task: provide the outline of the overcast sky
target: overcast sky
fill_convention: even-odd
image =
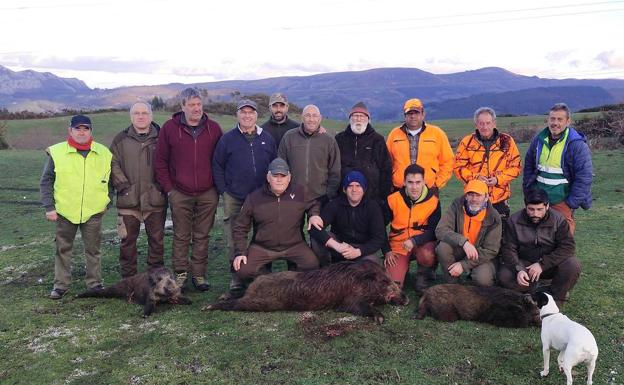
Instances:
[[[125,85],[149,85],[173,82],[192,83],[215,80],[252,79],[289,75],[308,75],[326,72],[361,70],[382,67],[412,67],[435,73],[458,72],[492,66],[502,67],[517,74],[553,78],[624,78],[624,0],[602,1],[557,0],[489,1],[346,0],[274,1],[233,0],[227,1],[179,0],[3,0],[0,4],[0,64],[14,70],[32,69],[81,79],[91,87],[110,88]]]

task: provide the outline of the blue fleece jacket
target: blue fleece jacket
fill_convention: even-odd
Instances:
[[[220,194],[226,192],[237,199],[244,200],[248,194],[264,184],[269,164],[276,156],[277,151],[275,141],[271,135],[260,127],[256,126],[257,134],[251,142],[247,139],[237,126],[221,137],[216,147],[212,164],[215,186]]]

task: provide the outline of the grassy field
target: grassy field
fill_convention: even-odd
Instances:
[[[84,290],[84,258],[76,256],[70,295],[58,302],[47,299],[53,280],[53,224],[46,222],[39,203],[38,182],[45,156],[41,148],[63,139],[67,118],[9,122],[9,140],[15,147],[22,142],[28,150],[0,151],[0,334],[0,384],[445,384],[493,385],[508,384],[563,384],[564,377],[553,370],[547,379],[539,379],[541,348],[538,329],[504,329],[470,322],[442,323],[428,318],[419,322],[410,318],[418,299],[411,288],[406,291],[412,301],[408,307],[383,307],[387,322],[380,326],[340,313],[254,313],[200,312],[201,307],[226,290],[229,279],[222,225],[222,209],[218,211],[217,224],[211,236],[208,277],[213,286],[209,293],[190,292],[193,306],[164,308],[146,320],[140,317],[142,307],[119,300],[81,300],[71,296]],[[624,237],[619,233],[624,227],[624,151],[595,152],[594,208],[577,212],[577,252],[583,264],[583,273],[564,310],[568,316],[586,325],[595,334],[600,350],[594,384],[624,384],[624,265]],[[102,266],[106,285],[118,281],[118,239],[114,228],[115,210],[105,216]],[[93,115],[96,137],[107,144],[117,131],[127,125],[126,113]],[[469,120],[436,122],[456,138],[472,130]],[[441,193],[444,209],[461,190],[454,178]],[[520,208],[519,181],[515,181],[512,209]],[[542,116],[498,124],[538,124]],[[144,269],[146,247],[144,235],[140,241],[140,269]],[[585,368],[575,369],[575,381],[585,383]],[[342,129],[344,122],[326,121],[329,130]],[[234,125],[231,117],[216,117],[225,128]],[[393,124],[378,124],[379,131],[386,134]],[[156,119],[161,124],[167,116],[157,114]],[[167,233],[167,256],[172,234]]]

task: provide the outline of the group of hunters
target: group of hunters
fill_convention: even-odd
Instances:
[[[439,265],[443,282],[451,283],[470,278],[478,286],[498,285],[527,292],[541,279],[550,279],[550,290],[559,305],[566,301],[580,274],[581,266],[575,254],[574,209],[591,207],[592,162],[585,136],[571,127],[571,110],[561,102],[550,108],[546,127],[532,139],[522,165],[518,149],[511,135],[497,131],[495,110],[482,106],[474,112],[475,131],[461,140],[454,154],[444,130],[425,121],[425,109],[420,99],[409,99],[403,104],[404,123],[384,137],[374,130],[366,104],[359,102],[350,109],[348,126],[334,137],[322,127],[319,107],[310,104],[303,109],[300,123],[288,118],[289,103],[284,93],[275,93],[269,98],[270,118],[259,126],[256,102],[245,99],[237,103],[237,125],[227,133],[203,111],[202,95],[190,87],[181,93],[181,108],[160,128],[152,119],[151,105],[140,101],[130,107],[130,125],[115,136],[109,148],[94,141],[91,119],[83,114],[72,117],[66,141],[49,147],[40,186],[47,219],[56,223],[55,283],[49,298],[61,299],[70,287],[72,246],[79,228],[86,256],[86,283],[88,290],[102,290],[100,246],[102,219],[116,192],[117,228],[121,241],[119,258],[121,275],[126,278],[137,273],[137,241],[142,223],[148,239],[147,265],[151,267],[163,265],[166,210],[170,207],[173,230],[171,263],[178,283],[204,291],[211,287],[206,279],[210,234],[221,195],[223,203],[224,234],[227,241],[231,276],[227,297],[240,297],[253,277],[271,272],[273,260],[286,259],[289,269],[306,271],[341,261],[373,260],[384,265],[392,279],[403,286],[412,260],[418,265],[412,281],[418,293],[434,283]],[[443,211],[438,194],[453,175],[464,185],[463,192]],[[509,212],[510,183],[521,174],[525,207],[514,213]],[[304,225],[309,233],[309,244],[304,235]]]

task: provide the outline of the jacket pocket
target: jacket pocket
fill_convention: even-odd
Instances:
[[[117,193],[117,208],[134,208],[139,205],[138,196],[136,189],[136,184],[132,184],[128,188]]]
[[[151,206],[156,207],[161,207],[165,206],[166,202],[165,195],[158,189],[153,185],[151,185],[148,194],[148,199]]]

